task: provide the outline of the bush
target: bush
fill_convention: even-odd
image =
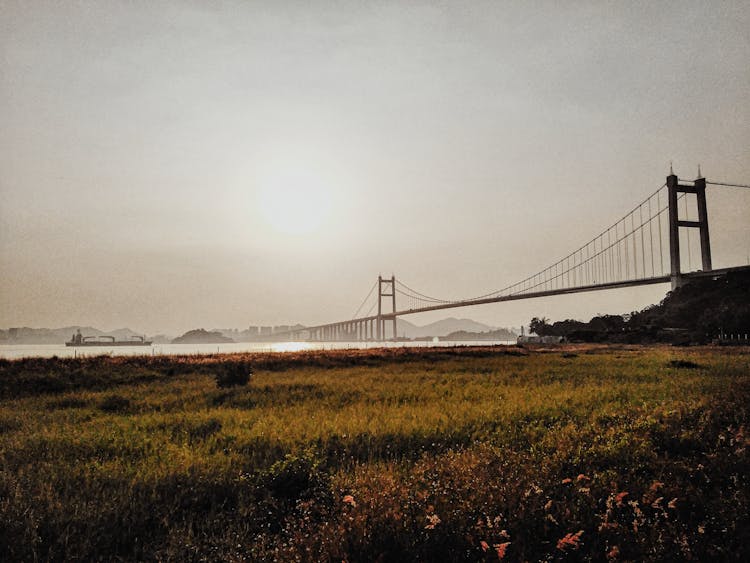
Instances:
[[[278,500],[294,502],[298,500],[326,496],[329,486],[329,475],[321,469],[321,461],[309,452],[305,452],[299,455],[287,454],[284,459],[276,462],[267,470],[260,475],[260,482],[263,488],[267,490]]]
[[[685,369],[697,369],[703,367],[698,364],[689,360],[684,360],[681,359],[677,360],[673,360],[669,362],[670,367]]]
[[[252,370],[248,362],[230,362],[229,363],[219,364],[215,378],[217,387],[222,388],[228,388],[247,385],[252,375]]]
[[[99,407],[103,412],[118,413],[122,413],[126,412],[130,409],[131,403],[129,399],[120,395],[114,394],[106,397],[101,403]]]

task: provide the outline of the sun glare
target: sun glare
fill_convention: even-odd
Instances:
[[[262,187],[259,195],[261,212],[265,221],[280,233],[294,235],[313,233],[321,228],[330,217],[332,205],[332,198],[330,188],[316,178],[306,174],[294,174],[274,179],[269,181]]]

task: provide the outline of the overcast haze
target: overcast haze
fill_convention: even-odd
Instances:
[[[698,162],[709,179],[750,183],[750,10],[749,2],[371,2],[0,2],[0,327],[86,325],[176,334],[195,327],[245,327],[251,324],[321,323],[349,318],[379,273],[396,276],[427,294],[457,298],[499,289],[556,261],[610,225],[663,183],[671,160],[680,177],[695,178]],[[493,325],[518,325],[534,316],[588,318],[596,313],[623,313],[661,300],[668,285],[447,311]],[[708,188],[714,267],[750,263],[750,190]],[[406,319],[419,324],[449,315],[444,313]]]

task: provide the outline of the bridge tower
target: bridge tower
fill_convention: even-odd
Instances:
[[[378,276],[378,312],[376,322],[376,338],[379,342],[385,340],[385,326],[386,320],[392,320],[393,324],[393,339],[395,340],[397,336],[397,318],[395,314],[396,310],[396,296],[395,275],[389,279]],[[392,312],[393,314],[389,315],[384,312],[384,298],[391,298]]]
[[[700,177],[695,180],[692,185],[681,183],[676,175],[670,169],[670,174],[667,178],[669,218],[669,233],[671,268],[671,282],[673,290],[682,285],[680,246],[679,237],[679,228],[699,228],[702,265],[703,271],[712,271],[709,231],[705,193],[706,187],[706,182],[705,178]],[[680,194],[696,194],[698,221],[693,221],[679,218],[678,205],[678,198]]]

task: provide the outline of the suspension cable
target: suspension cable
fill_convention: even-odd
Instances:
[[[358,315],[362,308],[370,297],[374,290],[378,282],[376,280],[367,295],[359,306],[354,314],[351,318],[352,319],[356,319]]]
[[[397,280],[397,283],[402,286],[407,290],[415,295],[420,297],[424,300],[445,303],[450,303],[455,301],[446,300],[433,297],[426,295],[415,290],[410,287],[406,284],[401,281],[402,280]]]
[[[750,185],[746,184],[740,184],[730,183],[718,182],[706,181],[706,184],[721,186],[730,187],[746,188],[750,189]]]
[[[397,283],[407,291],[398,290],[399,293],[418,302],[427,302],[437,304],[451,304],[478,300],[503,294],[516,295],[549,283],[558,278],[562,281],[567,276],[569,284],[571,274],[573,274],[573,286],[577,286],[593,276],[600,277],[595,270],[597,260],[601,260],[604,253],[612,251],[616,247],[619,255],[620,242],[624,244],[626,269],[629,270],[628,241],[632,236],[634,267],[637,276],[637,263],[636,240],[637,232],[640,231],[641,247],[642,274],[646,276],[645,253],[645,236],[644,227],[656,219],[661,223],[661,215],[667,207],[660,209],[659,193],[666,186],[665,182],[631,211],[591,240],[552,265],[520,281],[497,290],[478,296],[454,300],[442,299],[421,293],[402,282]],[[605,232],[608,236],[607,246],[600,244],[598,249],[595,242],[598,237],[602,244]],[[653,196],[657,197],[657,212],[653,213],[651,209]],[[647,203],[649,207],[647,220],[643,221],[643,207]],[[618,237],[617,227],[623,223],[623,235]],[[629,217],[631,223],[630,232],[627,232],[625,222]],[[639,214],[640,225],[635,224],[635,213]],[[610,238],[612,229],[615,229],[614,241]],[[653,243],[650,239],[649,248],[653,254]],[[557,267],[561,267],[562,271],[558,273]],[[593,254],[590,247],[593,241]],[[654,274],[654,269],[652,264],[652,277]],[[660,262],[664,259],[660,255]],[[626,271],[626,278],[630,273]],[[661,224],[658,229],[661,233]]]
[[[620,243],[624,243],[626,275],[629,278],[628,238],[632,235],[634,267],[637,276],[636,232],[641,230],[641,258],[644,276],[646,274],[645,261],[645,236],[644,227],[648,222],[651,254],[651,274],[655,275],[654,269],[652,220],[656,219],[658,223],[659,261],[662,273],[664,269],[663,256],[663,243],[661,215],[668,207],[660,208],[660,192],[666,186],[666,182],[632,210],[591,240],[552,265],[518,282],[488,293],[468,298],[452,300],[438,298],[421,293],[399,280],[397,283],[407,291],[393,288],[400,294],[417,302],[424,302],[440,304],[448,304],[472,301],[490,297],[510,291],[509,295],[522,293],[559,279],[560,284],[567,276],[568,284],[572,273],[574,287],[584,279],[578,280],[576,275],[577,269],[588,276],[595,275],[593,269],[590,273],[586,268],[597,267],[590,261],[597,260],[604,253],[616,249],[618,254],[617,259],[610,252],[610,260],[613,276],[615,272],[615,261],[618,269],[617,279],[621,279]],[[744,184],[724,182],[717,182],[706,180],[706,184],[720,186],[750,189],[750,184]],[[355,313],[352,318],[356,318],[374,290],[378,282],[375,282]],[[651,198],[657,196],[657,213],[651,214]],[[607,247],[601,244],[598,252],[595,241],[598,237],[602,243],[605,232],[607,236]],[[649,219],[643,222],[642,213],[644,204],[648,204]],[[626,233],[624,221],[631,218],[631,231]],[[635,226],[634,213],[639,212],[640,225]],[[618,226],[623,222],[623,236],[618,235]],[[691,262],[690,242],[688,234],[688,261]],[[594,253],[590,254],[589,246],[594,242]],[[372,304],[366,316],[370,315],[376,304]],[[613,228],[615,232],[614,241],[610,239]],[[681,194],[678,200],[683,199],[685,194]],[[540,276],[543,281],[535,281]],[[585,249],[586,258],[582,257]],[[569,264],[573,258],[573,265]]]

